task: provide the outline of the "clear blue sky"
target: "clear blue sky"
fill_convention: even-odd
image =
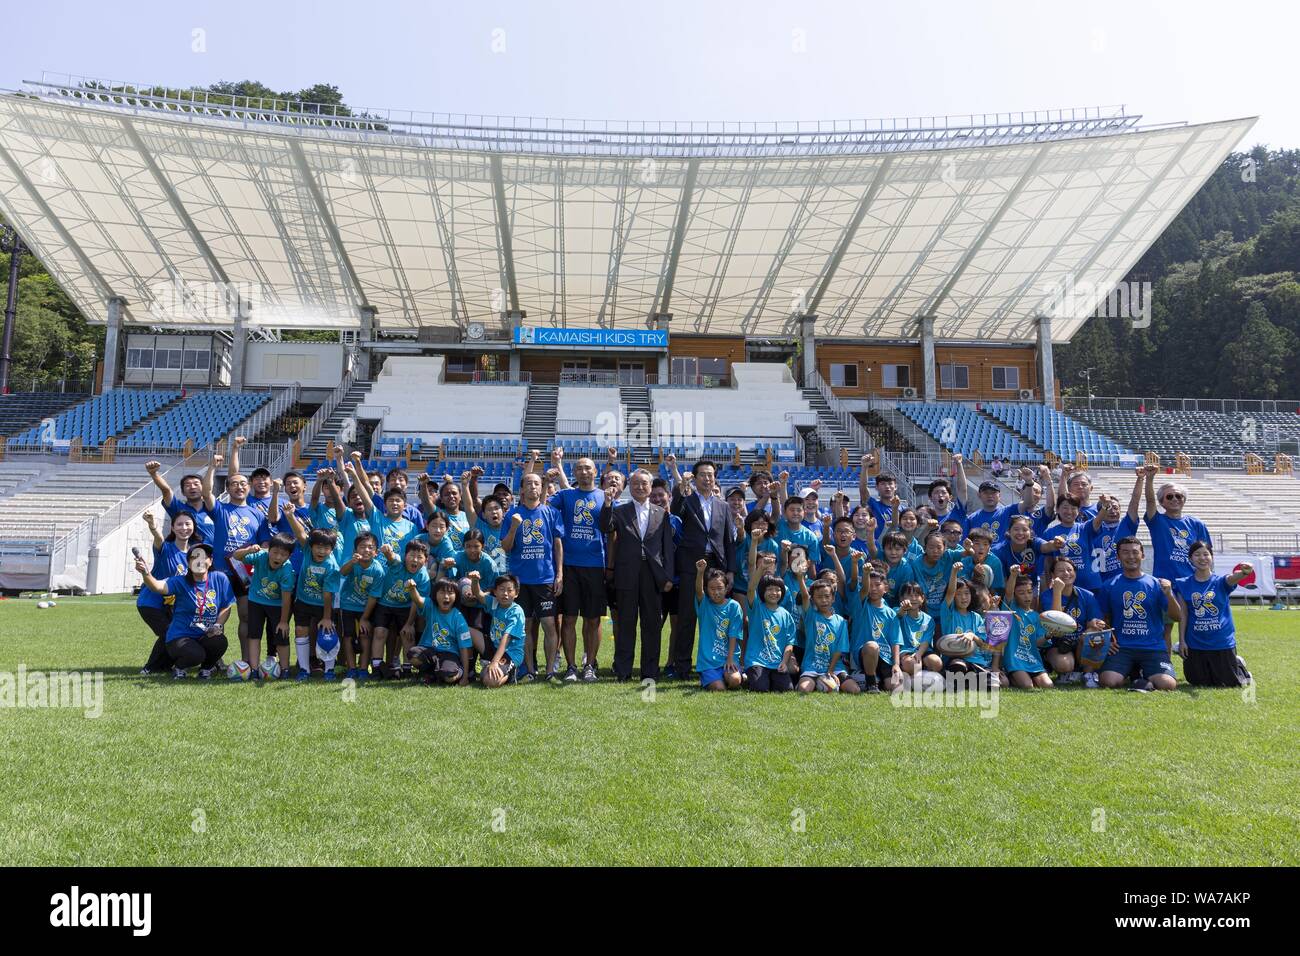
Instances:
[[[948,0],[884,3],[682,0],[579,2],[431,2],[300,0],[87,3],[49,0],[26,4],[0,28],[0,87],[12,88],[46,70],[176,86],[253,78],[280,90],[333,82],[353,106],[571,118],[784,120],[956,114],[1123,103],[1152,121],[1202,121],[1249,115],[1262,117],[1247,142],[1300,148],[1300,111],[1295,98],[1300,4],[1259,2],[959,2]]]

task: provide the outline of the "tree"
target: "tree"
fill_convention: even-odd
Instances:
[[[1295,349],[1295,336],[1271,323],[1263,304],[1256,302],[1250,305],[1243,325],[1238,336],[1223,348],[1223,358],[1229,386],[1239,398],[1278,398],[1284,384],[1288,384],[1288,372]]]

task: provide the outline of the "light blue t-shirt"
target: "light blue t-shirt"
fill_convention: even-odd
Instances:
[[[311,555],[309,547],[299,571],[295,594],[297,599],[310,606],[323,606],[325,593],[334,594],[338,592],[341,581],[338,564],[332,551],[323,561],[318,561]]]
[[[396,561],[387,567],[381,585],[381,592],[378,603],[391,608],[410,608],[411,598],[405,587],[406,580],[414,580],[419,594],[427,601],[430,592],[431,582],[427,569],[423,566],[413,573],[407,570],[403,561]]]
[[[1005,589],[1005,573],[1002,563],[999,558],[990,551],[982,563],[991,569],[991,579],[987,586],[992,593],[999,594]],[[974,555],[968,555],[962,559],[962,569],[959,573],[960,577],[966,580],[973,580],[974,566],[975,560]]]
[[[774,669],[780,666],[786,648],[794,642],[796,625],[793,616],[783,607],[779,605],[774,609],[769,608],[757,595],[750,608],[748,636],[743,662],[744,669],[754,666]]]
[[[985,636],[985,628],[983,614],[974,611],[958,612],[951,603],[943,603],[940,612],[940,626],[944,635],[956,633],[972,632],[982,641]],[[988,668],[991,663],[991,653],[978,645],[973,653],[962,659]]]
[[[468,626],[460,610],[454,607],[444,614],[436,604],[432,602],[425,607],[424,614],[425,624],[420,642],[421,646],[433,648],[437,652],[458,653],[460,649],[472,646],[472,640]]]
[[[896,623],[900,653],[905,654],[914,653],[922,644],[933,645],[935,625],[933,618],[925,611],[917,611],[915,618],[907,614],[897,614]]]
[[[726,665],[729,639],[735,638],[738,655],[743,639],[743,614],[740,606],[734,599],[727,599],[721,604],[715,604],[706,596],[695,600],[699,641],[697,650],[696,669],[701,672],[711,669],[721,668]]]
[[[419,529],[410,521],[403,517],[392,519],[376,507],[369,516],[370,531],[377,537],[380,547],[387,543],[396,551],[400,551],[407,540],[414,536]]]
[[[1045,671],[1038,643],[1044,636],[1039,613],[1033,610],[1025,610],[1017,607],[1012,609],[1014,623],[1003,651],[1004,668],[1008,671],[1024,671],[1032,674]]]
[[[898,640],[896,625],[897,611],[884,602],[877,607],[864,597],[859,603],[851,629],[850,652],[854,669],[861,667],[861,650],[868,642],[875,641],[879,648],[879,660],[887,664],[893,664],[892,644]]]
[[[471,561],[464,550],[455,553],[456,563],[453,572],[453,577],[458,581],[466,577],[470,571],[478,571],[480,578],[480,587],[482,591],[486,592],[491,590],[498,575],[495,565],[484,551],[477,562]]]
[[[847,663],[844,659],[849,650],[847,623],[838,613],[827,617],[814,608],[809,608],[805,613],[803,622],[804,642],[804,654],[800,668],[803,673],[828,674],[832,656],[838,652],[840,658],[836,663],[836,671],[847,671]]]
[[[247,556],[244,563],[252,568],[248,590],[248,600],[263,605],[278,607],[282,605],[283,594],[294,594],[297,577],[290,561],[286,560],[278,569],[271,569],[269,564],[270,554],[266,549]]]
[[[348,574],[342,578],[340,589],[340,606],[343,610],[353,612],[364,612],[370,597],[378,599],[383,595],[383,586],[387,568],[386,564],[382,558],[377,556],[372,558],[368,567],[362,567],[359,562],[354,563]]]
[[[517,667],[522,666],[524,654],[525,615],[523,610],[517,603],[513,603],[507,608],[502,608],[492,594],[484,594],[484,607],[491,616],[492,622],[489,639],[497,648],[502,647],[504,641],[505,654]]]

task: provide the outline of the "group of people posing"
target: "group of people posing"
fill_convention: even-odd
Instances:
[[[225,663],[227,617],[237,609],[240,655],[231,672],[261,680],[290,676],[292,647],[297,679],[386,679],[416,676],[428,683],[498,686],[533,680],[596,682],[604,616],[614,619],[613,679],[632,680],[638,649],[641,680],[689,679],[693,665],[701,687],[713,690],[885,693],[925,674],[984,675],[992,683],[1032,689],[1067,683],[1161,691],[1176,688],[1174,627],[1185,679],[1198,685],[1237,686],[1252,679],[1237,651],[1229,596],[1251,568],[1216,575],[1208,529],[1185,511],[1186,491],[1175,482],[1155,484],[1156,468],[1139,466],[1128,506],[1105,494],[1094,503],[1088,474],[1065,465],[1056,485],[1047,466],[1019,469],[1017,502],[1003,505],[1001,481],[981,480],[974,511],[961,500],[970,486],[961,456],[953,456],[954,479],[936,479],[915,508],[900,500],[896,479],[879,471],[873,456],[863,456],[858,505],[838,492],[822,507],[819,482],[790,495],[788,474],[754,469],[746,487],[719,489],[716,465],[705,458],[683,474],[669,455],[666,479],[639,468],[623,473],[613,451],[603,469],[586,456],[573,463],[571,483],[559,448],[548,466],[532,452],[517,491],[502,483],[480,498],[479,468],[436,482],[422,473],[411,496],[407,472],[367,473],[357,452],[316,471],[311,487],[300,473],[239,472],[240,437],[234,440],[223,499],[213,489],[221,455],[172,490],[156,461],[147,463],[171,523],[167,535],[148,513],[154,553],[136,556],[143,582],[137,607],[157,639],[144,670],[208,678]],[[1014,617],[1006,644],[987,642],[984,613],[999,608]],[[1077,626],[1067,635],[1040,617],[1048,610],[1067,613]],[[1144,573],[1139,518],[1151,533],[1153,570]],[[1085,654],[1087,635],[1106,634],[1101,655]],[[660,642],[667,623],[667,661]]]

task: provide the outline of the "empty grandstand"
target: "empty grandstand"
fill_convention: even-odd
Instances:
[[[1040,460],[1042,455],[1003,427],[969,407],[954,403],[921,404],[917,403],[901,403],[896,407],[906,416],[948,451],[970,457],[977,452],[986,459],[997,457],[1012,463],[1026,463]]]
[[[194,395],[133,431],[122,440],[124,447],[182,448],[188,440],[196,447],[204,447],[225,436],[239,424],[268,402],[270,393],[227,393],[203,392]]]
[[[989,403],[981,406],[982,410],[1039,448],[1049,450],[1059,457],[1072,461],[1081,453],[1088,461],[1113,465],[1119,464],[1121,456],[1131,457],[1131,450],[1120,446],[1111,439],[1094,431],[1053,409],[1025,403]]]
[[[180,393],[171,391],[147,391],[115,390],[90,399],[56,416],[53,421],[53,428],[47,432],[37,425],[11,438],[11,445],[36,445],[68,441],[79,438],[87,445],[98,445],[110,437],[115,437],[180,397]]]

